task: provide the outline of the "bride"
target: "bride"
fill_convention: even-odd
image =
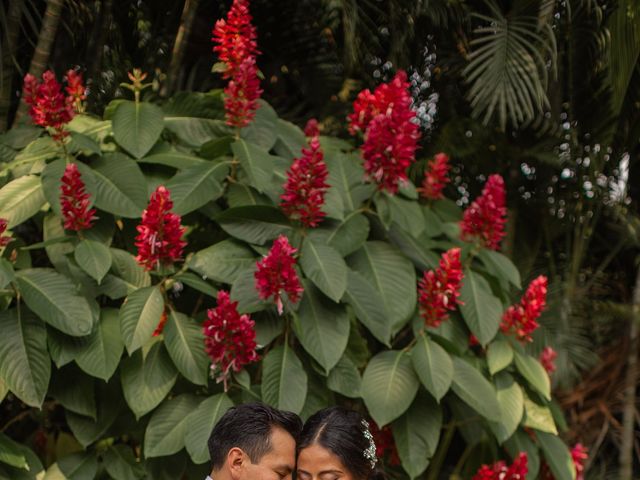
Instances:
[[[385,475],[376,469],[376,447],[367,422],[359,413],[339,407],[331,407],[320,411],[309,418],[305,424],[298,443],[297,472],[296,479],[301,480],[385,480]]]

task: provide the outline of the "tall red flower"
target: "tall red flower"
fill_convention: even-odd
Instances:
[[[546,277],[541,275],[531,282],[526,291],[519,304],[511,305],[503,315],[502,322],[500,327],[503,332],[509,334],[513,334],[520,342],[528,342],[532,341],[531,335],[539,326],[537,320],[541,314],[545,307],[548,281]]]
[[[85,185],[81,177],[81,174],[76,164],[71,163],[66,165],[64,173],[61,179],[61,187],[60,204],[64,222],[64,228],[68,230],[80,231],[91,228],[91,223],[98,217],[95,217],[96,210],[91,207],[91,195],[85,191]]]
[[[421,193],[424,198],[435,200],[442,199],[443,195],[442,191],[449,182],[448,173],[450,168],[448,155],[444,153],[437,153],[433,160],[429,161],[427,170],[422,184]]]
[[[258,100],[263,92],[260,86],[260,82],[257,75],[257,69],[254,57],[247,57],[239,66],[224,91],[224,102],[226,117],[226,123],[231,126],[242,128],[248,125],[253,119],[258,108]]]
[[[309,148],[302,149],[302,156],[295,159],[287,173],[287,178],[284,188],[284,192],[281,196],[281,206],[286,215],[290,218],[298,221],[305,227],[316,227],[326,215],[322,210],[325,195],[329,186],[326,182],[328,177],[328,170],[323,158],[323,154],[318,137],[313,137],[309,144]]]
[[[354,103],[354,112],[348,117],[350,124],[349,129],[352,134],[364,132],[364,142],[362,149],[365,172],[368,179],[378,184],[379,189],[383,189],[392,194],[396,193],[401,182],[407,181],[407,169],[415,159],[415,153],[420,136],[419,127],[415,121],[416,113],[411,109],[412,99],[409,93],[409,85],[405,71],[399,71],[391,82],[381,85],[372,93],[367,90],[360,93]]]
[[[557,357],[557,353],[551,346],[546,346],[542,351],[539,358],[540,362],[550,376],[556,369],[555,361]]]
[[[453,248],[442,254],[438,269],[423,272],[425,273],[419,283],[418,289],[420,313],[428,327],[437,327],[448,318],[448,312],[455,310],[456,305],[460,303],[458,299],[463,275],[459,248]]]
[[[223,73],[223,78],[228,79],[233,77],[245,59],[249,57],[254,57],[259,53],[257,49],[257,32],[255,27],[252,23],[252,17],[249,11],[249,0],[234,0],[226,19],[221,19],[216,22],[212,34],[212,41],[216,44],[213,49],[218,55],[221,62],[225,63],[225,69]]]
[[[8,224],[7,220],[3,218],[0,218],[0,247],[4,247],[8,245],[14,239],[10,236],[3,236],[7,229],[8,225]]]
[[[205,350],[211,360],[211,371],[218,381],[224,381],[226,391],[227,381],[231,371],[238,372],[246,365],[255,362],[259,359],[256,350],[254,323],[247,314],[240,315],[237,309],[237,302],[231,302],[228,291],[219,290],[217,297],[217,306],[207,311],[207,319],[202,326],[205,338]]]
[[[510,466],[507,466],[504,461],[499,461],[491,465],[482,465],[474,476],[472,480],[525,480],[528,472],[528,458],[526,453],[520,452],[518,456]]]
[[[368,421],[370,431],[373,437],[376,448],[376,457],[381,459],[388,455],[388,459],[389,465],[394,466],[400,465],[401,463],[397,448],[390,425],[387,425],[381,428],[372,420]]]
[[[282,297],[285,292],[292,303],[297,303],[300,299],[303,292],[303,288],[300,281],[294,266],[297,262],[293,255],[298,251],[289,244],[287,237],[281,235],[274,242],[272,247],[266,256],[261,260],[257,262],[257,270],[255,274],[256,287],[258,291],[260,298],[265,299],[272,298],[276,305],[279,314],[283,313],[283,307]]]
[[[153,193],[147,208],[143,211],[141,223],[137,227],[138,234],[135,242],[138,252],[136,259],[140,265],[144,266],[147,271],[162,265],[168,265],[181,258],[183,249],[187,243],[181,239],[186,229],[181,224],[181,216],[171,212],[173,206],[168,189],[161,185]]]
[[[498,173],[489,177],[480,196],[465,210],[460,226],[463,240],[478,240],[483,246],[498,251],[502,238],[506,235],[504,229],[506,222],[506,192],[503,178]]]
[[[320,135],[319,124],[317,120],[318,119],[312,118],[307,121],[304,131],[306,137],[310,138],[317,137]]]
[[[72,69],[67,71],[65,78],[68,85],[65,88],[67,95],[66,101],[74,106],[76,112],[82,112],[82,102],[87,98],[86,93],[86,89],[83,83],[82,74]]]
[[[576,480],[584,480],[585,463],[589,456],[587,448],[582,445],[581,443],[577,443],[571,450],[571,455],[576,471]]]

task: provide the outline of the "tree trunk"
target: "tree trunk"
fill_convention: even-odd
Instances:
[[[171,95],[176,87],[187,43],[193,24],[200,0],[185,0],[184,8],[182,13],[180,25],[176,36],[166,80],[161,90],[161,96]]]
[[[103,53],[105,44],[107,40],[112,19],[112,0],[104,0],[100,2],[100,21],[99,28],[96,28],[97,33],[89,51],[93,52],[93,58],[90,69],[87,73],[87,80],[91,80],[93,86],[95,86],[99,81],[98,77],[102,66]]]
[[[0,132],[5,131],[8,125],[8,117],[11,104],[12,94],[12,82],[15,69],[14,61],[16,52],[20,29],[21,16],[24,4],[24,0],[13,0],[9,5],[6,22],[7,27],[4,38],[0,38],[0,42],[4,40],[0,68]]]
[[[64,5],[64,0],[47,0],[47,5],[34,54],[31,61],[28,73],[38,78],[42,75],[48,64],[53,44],[55,39]],[[18,121],[27,111],[27,106],[25,102],[21,100],[15,120]]]
[[[632,318],[630,326],[629,351],[627,361],[627,368],[625,382],[624,407],[623,415],[621,447],[619,456],[620,470],[620,479],[626,480],[632,478],[633,471],[634,433],[635,435],[636,391],[637,366],[638,358],[638,323],[640,319],[637,311],[640,306],[640,267],[639,267],[634,288],[633,297],[633,306],[636,313]]]

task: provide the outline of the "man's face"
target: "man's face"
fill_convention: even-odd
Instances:
[[[238,480],[291,480],[293,471],[295,467],[295,452],[296,446],[294,438],[286,431],[277,427],[273,427],[271,434],[271,450],[263,456],[258,463],[254,464],[247,462],[246,467],[242,469],[242,476]]]

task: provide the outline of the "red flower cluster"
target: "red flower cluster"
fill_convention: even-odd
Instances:
[[[386,453],[388,455],[388,464],[392,466],[400,465],[401,463],[391,428],[387,425],[380,429],[376,423],[372,419],[369,422],[369,428],[374,440],[376,448],[376,458],[384,458]]]
[[[315,137],[319,137],[320,133],[318,120],[314,118],[312,118],[307,121],[304,131],[306,137],[311,138]]]
[[[297,220],[306,228],[315,227],[322,221],[326,214],[321,210],[324,203],[324,197],[329,186],[327,183],[328,173],[327,167],[323,159],[323,154],[318,137],[314,137],[310,140],[308,148],[302,150],[302,156],[294,160],[287,173],[287,178],[284,188],[284,192],[281,196],[281,206],[286,215],[293,220]]]
[[[588,459],[588,450],[581,443],[577,443],[571,450],[571,455],[576,471],[576,480],[584,480],[584,473],[586,460]]]
[[[34,123],[39,126],[53,128],[52,138],[57,141],[63,140],[69,133],[64,130],[64,125],[71,121],[75,114],[74,107],[81,108],[81,101],[86,98],[85,91],[82,81],[82,76],[73,70],[68,71],[66,77],[67,85],[66,90],[67,96],[62,92],[62,87],[51,70],[43,73],[41,82],[29,73],[24,77],[23,97],[26,104],[30,106],[29,113]]]
[[[203,329],[205,340],[205,350],[212,362],[211,369],[213,375],[217,375],[217,381],[224,381],[226,391],[228,377],[232,371],[239,372],[245,365],[256,362],[259,358],[255,350],[256,346],[254,324],[248,315],[240,315],[237,310],[237,302],[231,302],[228,291],[219,290],[217,297],[217,306],[207,311],[208,319],[204,322]]]
[[[500,175],[494,174],[489,177],[483,189],[481,196],[476,199],[464,213],[463,219],[461,225],[462,240],[469,240],[474,239],[479,240],[482,245],[493,250],[498,250],[501,241],[505,234],[504,229],[506,221],[506,195],[504,181]]]
[[[348,116],[350,133],[364,132],[364,143],[362,147],[366,176],[377,183],[380,189],[385,189],[392,194],[397,192],[399,183],[407,180],[407,169],[415,159],[415,153],[420,135],[418,126],[414,121],[416,114],[411,108],[412,99],[409,93],[409,85],[405,71],[399,71],[391,82],[380,85],[372,94],[368,89],[361,92],[354,103],[354,112]]]
[[[214,51],[218,53],[220,61],[225,64],[223,78],[230,80],[225,90],[225,101],[226,121],[228,125],[240,128],[247,126],[254,117],[258,106],[257,101],[262,93],[256,64],[257,46],[257,35],[255,26],[251,24],[252,18],[249,12],[249,0],[234,0],[232,6],[227,15],[227,19],[222,19],[217,21],[213,30]]]
[[[421,193],[424,198],[435,200],[442,199],[443,197],[442,191],[451,180],[447,177],[450,168],[448,155],[444,153],[437,153],[433,160],[429,161],[427,170],[422,184]]]
[[[8,245],[13,239],[12,237],[3,235],[8,227],[8,223],[6,219],[2,218],[0,218],[0,247],[4,247]]]
[[[95,216],[96,210],[91,207],[90,194],[85,191],[85,185],[83,181],[79,170],[76,164],[71,163],[66,165],[64,173],[61,179],[61,189],[60,201],[61,209],[64,220],[64,228],[68,230],[80,231],[91,228],[91,224],[93,220],[98,219]]]
[[[295,269],[296,260],[293,255],[298,251],[289,244],[287,237],[281,235],[274,242],[272,247],[266,256],[261,260],[257,262],[257,270],[255,274],[256,288],[258,291],[260,298],[265,299],[273,298],[279,314],[283,314],[283,306],[282,297],[283,293],[287,294],[291,302],[296,303],[300,300],[303,289]]]
[[[500,327],[503,332],[514,334],[518,340],[524,343],[533,341],[531,335],[539,326],[537,320],[546,306],[547,283],[548,283],[546,276],[541,275],[531,282],[526,291],[519,304],[511,305],[503,315],[502,322]]]
[[[460,302],[458,299],[463,275],[459,248],[453,248],[442,254],[438,269],[423,272],[423,277],[420,281],[418,289],[420,312],[427,326],[437,328],[448,316],[448,311],[453,311]]]
[[[171,212],[173,205],[170,197],[170,193],[167,188],[161,185],[153,193],[147,208],[143,211],[141,223],[137,227],[138,234],[135,242],[138,252],[136,259],[140,265],[144,266],[146,270],[150,270],[162,264],[169,264],[181,258],[183,249],[187,243],[181,239],[186,229],[181,226],[181,216]]]
[[[541,353],[539,358],[540,362],[550,376],[556,369],[555,361],[557,357],[557,353],[551,346],[546,346]]]
[[[499,461],[490,466],[488,465],[482,465],[474,476],[472,480],[525,480],[528,472],[528,458],[526,453],[520,452],[517,458],[516,458],[511,466],[507,466],[504,461]]]

